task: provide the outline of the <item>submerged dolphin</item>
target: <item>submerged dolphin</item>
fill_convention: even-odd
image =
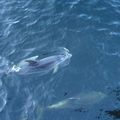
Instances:
[[[106,97],[106,94],[102,93],[103,92],[92,91],[87,93],[82,93],[76,96],[69,98],[66,99],[58,102],[49,106],[46,107],[49,109],[69,109],[67,108],[71,109],[69,108],[73,109],[81,107],[88,107],[90,106],[98,103]]]
[[[104,93],[97,91],[91,91],[87,92],[79,93],[79,94],[69,98],[67,98],[63,100],[59,101],[55,103],[44,107],[38,106],[38,110],[37,114],[42,116],[43,112],[47,110],[76,110],[74,111],[79,110],[90,110],[88,109],[95,105],[99,103],[107,97],[108,96]]]
[[[72,56],[72,54],[70,54],[68,49],[64,48],[63,48],[62,52],[58,53],[60,54],[50,56],[39,60],[38,57],[39,56],[35,56],[21,61],[18,65],[14,65],[11,70],[12,72],[16,72],[20,74],[30,74],[39,72],[42,75],[47,73],[51,71],[52,69],[54,74],[56,71],[57,73],[58,67],[63,66],[67,66],[65,65],[69,64],[70,59]]]

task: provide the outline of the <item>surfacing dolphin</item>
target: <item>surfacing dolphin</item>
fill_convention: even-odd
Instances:
[[[35,56],[21,61],[18,65],[14,65],[11,70],[11,72],[17,72],[19,74],[24,75],[28,74],[39,73],[41,75],[47,74],[49,72],[53,70],[53,73],[57,72],[57,71],[59,67],[68,65],[70,61],[70,59],[72,56],[72,54],[70,54],[69,50],[65,48],[62,48],[62,52],[58,53],[60,54],[50,56],[39,60],[38,57],[40,56]]]

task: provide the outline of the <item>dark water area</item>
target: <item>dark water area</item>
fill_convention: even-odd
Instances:
[[[27,0],[29,1],[21,0],[1,0],[0,3],[0,120],[119,120],[120,118],[120,1],[118,0]],[[6,73],[12,66],[27,58],[38,55],[41,59],[54,54],[50,52],[55,50],[60,47],[64,47],[68,49],[72,55],[69,65],[61,68],[54,74],[51,72],[42,76],[38,74],[33,74],[24,76],[14,73],[12,74]]]

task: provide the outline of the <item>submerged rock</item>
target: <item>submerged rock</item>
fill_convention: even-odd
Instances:
[[[117,119],[120,119],[120,108],[119,110],[115,110],[107,111],[106,112],[108,115],[113,117]]]

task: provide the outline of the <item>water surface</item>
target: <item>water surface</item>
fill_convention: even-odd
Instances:
[[[120,1],[118,0],[47,0],[27,0],[29,1],[21,0],[1,0],[0,3],[0,70],[0,118],[3,120],[70,120],[107,120],[120,119],[120,108],[120,60]],[[50,73],[44,76],[38,76],[31,75],[26,77],[13,74],[5,75],[8,68],[22,60],[32,56],[39,55],[41,59],[51,54],[49,51],[52,51],[61,46],[68,48],[73,55],[70,64],[64,68],[60,70],[55,74]],[[76,95],[80,93],[85,93],[91,91],[98,91],[108,96],[99,103],[94,105],[88,109],[81,110],[81,108],[68,109],[58,110],[46,110],[40,109]]]

